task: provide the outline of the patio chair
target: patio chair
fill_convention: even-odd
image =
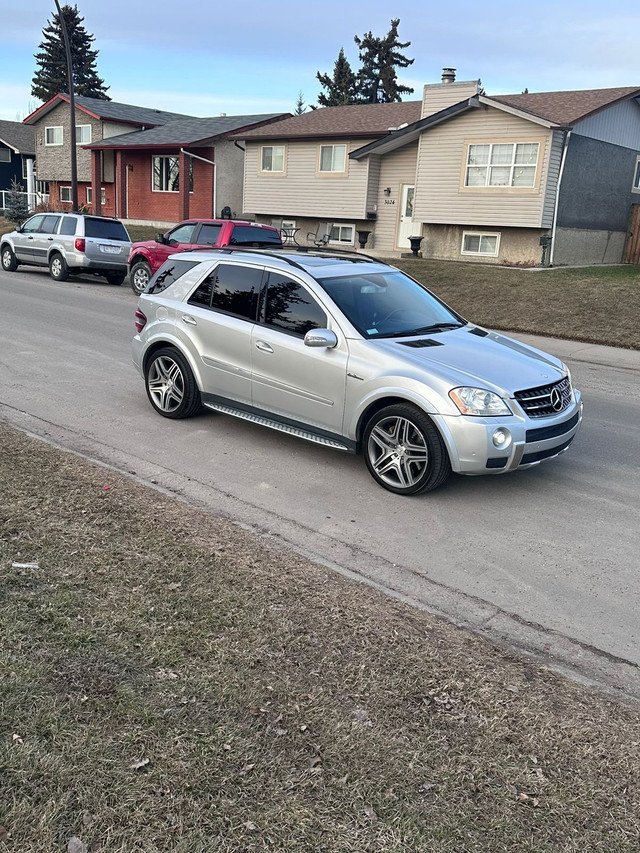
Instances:
[[[328,244],[333,226],[333,223],[324,222],[320,222],[315,232],[311,232],[307,234],[307,240],[313,242],[318,247],[325,246]]]

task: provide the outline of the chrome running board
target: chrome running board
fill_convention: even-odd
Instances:
[[[214,402],[204,402],[204,407],[226,414],[263,426],[312,442],[347,452],[351,450],[348,446],[334,439],[328,438],[285,423],[252,413]]]

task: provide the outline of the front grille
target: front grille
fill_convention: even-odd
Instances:
[[[565,410],[570,404],[572,400],[572,391],[569,378],[566,377],[558,382],[548,385],[516,392],[514,396],[527,415],[532,418],[538,418],[554,416]]]

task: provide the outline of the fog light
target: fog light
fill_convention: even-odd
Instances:
[[[492,441],[495,447],[499,449],[507,449],[511,443],[511,434],[506,428],[497,428],[492,435]]]

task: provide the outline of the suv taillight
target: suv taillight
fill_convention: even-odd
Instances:
[[[135,326],[138,333],[140,333],[146,324],[147,320],[146,316],[144,314],[140,309],[136,309],[135,316]]]
[[[76,251],[82,252],[86,252],[85,251],[86,242],[84,238],[76,238],[75,241],[75,247]]]

